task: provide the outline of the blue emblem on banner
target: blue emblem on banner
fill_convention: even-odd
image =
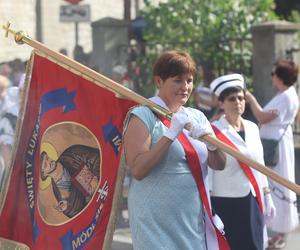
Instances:
[[[74,99],[76,92],[76,91],[67,92],[67,88],[62,88],[56,90],[50,91],[43,95],[41,101],[42,108],[41,115],[42,115],[49,110],[59,107],[63,107],[63,111],[66,112],[70,111],[75,109]]]
[[[111,118],[108,123],[102,127],[103,132],[104,134],[104,138],[106,143],[110,143],[116,155],[118,155],[118,154],[120,150],[122,140],[122,136],[117,127],[113,125],[112,120]]]

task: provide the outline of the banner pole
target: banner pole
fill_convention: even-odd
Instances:
[[[52,58],[58,62],[67,66],[71,69],[75,70],[81,74],[90,78],[99,86],[103,87],[123,97],[136,102],[142,105],[148,106],[151,110],[169,120],[171,119],[172,113],[155,104],[151,101],[140,95],[105,76],[75,61],[68,57],[50,49],[41,43],[29,37],[25,32],[21,31],[16,32],[10,28],[10,24],[9,22],[2,27],[6,32],[6,36],[7,38],[9,33],[14,35],[15,42],[18,44],[23,44],[25,43],[42,53]],[[300,195],[300,186],[282,177],[274,171],[260,163],[247,157],[238,151],[230,147],[218,139],[207,134],[200,139],[216,146],[223,151],[243,162],[282,185]]]

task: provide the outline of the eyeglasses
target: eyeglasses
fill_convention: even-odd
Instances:
[[[234,101],[239,100],[241,102],[245,100],[245,97],[243,96],[232,96],[226,99],[230,102],[236,102]]]

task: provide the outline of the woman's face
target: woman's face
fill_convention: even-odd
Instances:
[[[279,88],[279,86],[283,84],[281,79],[279,78],[278,77],[275,72],[275,68],[273,68],[271,74],[272,81],[272,85],[277,89]]]
[[[190,73],[185,75],[180,75],[172,77],[170,77],[163,81],[158,75],[155,79],[157,87],[159,91],[159,95],[163,100],[171,111],[173,112],[177,112],[180,107],[186,103],[190,96],[193,88],[193,77]]]
[[[230,116],[239,116],[243,114],[245,110],[245,98],[244,93],[241,89],[241,91],[232,93],[227,96],[224,101],[225,102],[221,102],[221,108],[223,108],[225,115]]]

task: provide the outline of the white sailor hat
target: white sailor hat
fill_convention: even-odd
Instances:
[[[210,85],[211,90],[213,91],[216,96],[218,96],[226,89],[232,87],[242,87],[240,88],[244,89],[244,79],[242,75],[238,74],[234,73],[236,74],[230,74],[221,76],[215,79]]]

